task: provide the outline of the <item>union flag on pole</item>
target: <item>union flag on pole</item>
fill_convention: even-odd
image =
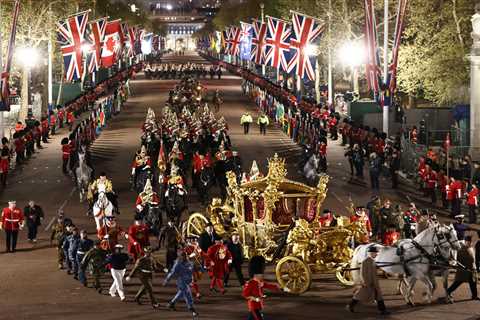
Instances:
[[[64,21],[60,21],[57,25],[58,26],[57,41],[60,43],[64,61],[65,69],[65,77],[67,81],[69,81],[81,79],[84,72],[82,63],[83,57],[82,46],[85,40],[85,33],[87,25],[89,11],[84,11],[68,18]]]
[[[105,33],[105,38],[102,50],[102,65],[108,68],[115,64],[117,60],[120,56],[121,45],[121,41],[120,34],[121,32],[120,19],[112,21],[107,22]]]
[[[238,27],[235,26],[230,28],[230,47],[229,54],[233,56],[235,56],[239,55],[240,43],[241,31],[242,30]]]
[[[290,50],[291,58],[288,64],[287,72],[293,72],[302,78],[306,77],[312,81],[315,77],[315,73],[314,73],[316,57],[312,54],[309,54],[310,48],[318,39],[323,33],[325,29],[325,24],[321,21],[315,18],[296,12],[292,11],[292,18],[293,32],[290,41]]]
[[[273,67],[278,68],[282,67],[283,70],[287,71],[290,51],[290,39],[292,32],[290,24],[286,21],[271,17],[268,17],[268,24],[267,33],[265,41],[265,65],[269,65]]]
[[[373,0],[365,0],[365,38],[367,51],[366,72],[366,76],[369,89],[373,92],[376,97],[378,96],[380,90],[381,74],[379,55],[378,48],[378,41],[376,27],[376,23]]]
[[[394,94],[396,89],[396,82],[397,84],[396,78],[397,72],[398,56],[401,40],[402,35],[404,27],[404,21],[406,13],[407,7],[407,0],[400,0],[398,4],[397,15],[395,27],[395,31],[394,42],[392,50],[392,61],[390,65],[389,64],[389,69],[387,83],[390,89],[391,94]]]
[[[15,1],[10,35],[8,44],[7,53],[7,57],[5,63],[3,67],[3,71],[1,74],[1,92],[0,111],[10,111],[10,107],[9,98],[10,94],[9,85],[9,78],[13,53],[15,49],[15,45],[16,33],[18,19],[20,7],[20,1]]]
[[[258,20],[253,20],[252,22],[253,28],[252,43],[251,60],[257,64],[263,64],[264,62],[265,41],[267,29],[267,25]]]
[[[128,38],[127,36],[128,42],[128,56],[132,57],[135,53],[135,44],[137,33],[137,27],[133,26],[135,27],[129,27],[128,30]]]
[[[89,72],[91,73],[99,70],[100,66],[101,68],[102,47],[104,39],[107,22],[108,17],[104,17],[94,21],[89,22],[90,29],[90,33],[88,34],[88,38],[91,44],[92,54],[91,52],[90,59],[88,64]]]
[[[243,22],[239,22],[241,23],[241,34],[240,38],[239,57],[243,60],[250,60],[251,49],[252,41],[252,25],[248,23]]]

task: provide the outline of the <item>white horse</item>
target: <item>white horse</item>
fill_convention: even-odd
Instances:
[[[317,180],[320,175],[319,171],[320,161],[320,157],[315,153],[313,153],[308,160],[304,166],[303,170],[303,174],[304,176],[307,180],[309,184],[314,185],[316,184]]]
[[[452,250],[456,250],[460,249],[460,244],[455,231],[452,225],[448,226],[436,226],[428,228],[422,232],[413,239],[403,239],[398,242],[396,247],[389,247],[376,244],[372,244],[362,245],[356,248],[351,263],[351,268],[357,269],[367,256],[367,251],[370,246],[377,246],[379,252],[375,260],[378,266],[387,273],[403,275],[407,289],[403,292],[405,300],[408,304],[413,305],[412,294],[414,286],[417,280],[423,281],[427,288],[427,300],[430,304],[432,298],[434,287],[432,280],[432,271],[431,265],[440,258],[447,262],[450,260]],[[361,282],[359,269],[352,271],[352,276],[356,284]]]
[[[94,203],[93,208],[93,214],[95,221],[97,230],[99,230],[104,227],[105,223],[105,219],[113,216],[114,207],[104,192],[100,192],[98,195],[98,200]]]
[[[93,170],[87,165],[85,157],[86,157],[86,153],[83,146],[78,154],[78,158],[79,164],[75,170],[77,181],[77,185],[79,192],[80,202],[84,201],[91,179],[91,175]]]

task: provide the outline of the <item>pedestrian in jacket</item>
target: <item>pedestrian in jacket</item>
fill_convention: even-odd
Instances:
[[[243,126],[244,130],[244,134],[248,134],[249,132],[250,125],[253,121],[253,119],[249,112],[246,112],[241,116],[240,123]]]
[[[165,287],[172,278],[176,278],[177,282],[177,292],[173,299],[168,302],[167,308],[171,310],[175,310],[175,304],[179,299],[183,297],[187,305],[189,311],[191,311],[194,317],[199,316],[194,307],[193,299],[190,286],[192,282],[193,276],[193,263],[189,261],[187,255],[185,251],[181,251],[178,256],[177,260],[175,261],[174,265],[164,280],[163,284]]]
[[[266,135],[266,129],[269,124],[269,120],[267,116],[263,113],[258,117],[257,122],[258,126],[259,124],[260,134]]]
[[[371,188],[374,190],[379,190],[379,181],[381,166],[380,159],[374,151],[370,156],[369,166],[369,170],[371,183]]]
[[[87,285],[87,281],[84,268],[82,268],[82,262],[86,254],[93,248],[94,244],[93,240],[89,239],[86,230],[81,230],[80,234],[80,238],[76,254],[76,258],[75,269],[77,270],[76,277],[77,275],[79,281],[86,287]]]
[[[42,209],[39,205],[36,205],[34,201],[30,200],[28,204],[24,209],[24,213],[28,230],[28,241],[33,242],[37,242],[37,238],[38,226],[40,226],[44,218],[44,213]]]
[[[68,250],[66,256],[68,261],[67,266],[67,274],[74,274],[74,279],[78,280],[78,275],[77,252],[79,248],[80,238],[79,231],[77,227],[72,227],[71,234],[66,237],[64,245],[64,249]]]
[[[464,240],[464,244],[461,249],[457,253],[457,260],[461,268],[457,268],[455,276],[454,281],[451,286],[447,290],[448,297],[463,283],[467,282],[469,285],[471,293],[471,300],[480,300],[478,296],[477,289],[476,279],[475,264],[475,258],[474,251],[472,245],[472,236],[465,236]]]
[[[377,275],[375,259],[378,253],[378,250],[374,244],[368,248],[368,256],[361,264],[360,268],[361,282],[355,292],[351,301],[347,306],[347,310],[353,313],[356,305],[360,302],[365,302],[376,301],[379,312],[384,315],[389,314],[389,313],[386,309],[383,298]]]

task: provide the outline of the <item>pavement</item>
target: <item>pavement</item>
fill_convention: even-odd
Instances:
[[[90,288],[85,288],[63,271],[56,270],[55,249],[49,245],[49,232],[43,229],[62,206],[67,216],[72,218],[77,225],[86,230],[94,237],[95,229],[93,219],[86,216],[87,205],[80,202],[71,178],[64,176],[61,171],[60,138],[67,134],[61,133],[26,165],[12,176],[7,187],[0,195],[0,204],[5,204],[8,199],[16,199],[19,206],[24,206],[31,198],[44,208],[46,215],[37,244],[33,245],[26,242],[26,230],[20,233],[19,251],[14,254],[3,253],[4,233],[0,232],[0,263],[2,270],[0,274],[0,319],[117,319],[192,319],[183,302],[178,303],[176,313],[162,308],[153,311],[145,297],[144,305],[140,306],[133,302],[133,297],[140,284],[136,278],[126,285],[127,302],[123,303],[117,298],[110,297],[107,292],[112,279],[107,273],[102,279],[104,294],[99,294]],[[119,194],[120,224],[126,229],[132,222],[136,195],[130,191],[129,177],[131,161],[140,143],[141,128],[148,107],[152,107],[158,116],[169,91],[176,84],[176,80],[146,80],[141,74],[136,80],[131,82],[133,93],[120,114],[110,121],[91,149],[96,172],[106,171],[113,181],[114,187]],[[295,180],[301,179],[295,169],[301,149],[272,124],[267,131],[267,135],[261,136],[254,125],[249,135],[244,135],[238,119],[245,110],[256,111],[256,107],[241,91],[239,78],[228,73],[220,80],[202,80],[210,92],[219,88],[225,101],[220,112],[228,122],[232,143],[243,159],[245,170],[249,170],[252,161],[257,160],[261,171],[266,172],[267,158],[277,153],[287,159],[288,177]],[[352,294],[352,289],[341,286],[332,274],[315,274],[311,289],[300,297],[281,293],[269,294],[264,311],[267,319],[283,320],[292,319],[378,319],[374,306],[361,306],[355,314],[347,313],[345,306]],[[415,298],[419,305],[413,308],[406,306],[401,296],[397,294],[398,279],[382,279],[381,284],[387,305],[392,312],[388,319],[446,319],[467,320],[480,319],[480,302],[468,301],[469,293],[466,284],[455,293],[456,303],[450,306],[436,301],[431,305],[422,304],[422,294],[426,289],[418,284],[415,290]],[[343,156],[343,148],[337,143],[330,143],[328,155],[330,181],[328,195],[323,206],[345,214],[350,196],[356,204],[365,204],[371,196],[370,189],[362,182],[350,179],[349,168]],[[207,276],[199,283],[204,296],[196,306],[202,319],[245,319],[247,314],[245,300],[240,297],[241,289],[232,276],[231,286],[225,295],[209,294]],[[164,274],[156,274],[154,281],[155,296],[163,306],[175,293],[174,281],[165,288],[161,286]],[[384,187],[379,194],[395,200],[406,202],[404,194]],[[180,57],[171,56],[165,57],[166,61],[183,62],[187,61],[206,62],[194,54]],[[193,211],[203,211],[194,192],[188,207]],[[275,281],[273,266],[268,266],[266,276],[268,280]],[[164,261],[164,250],[156,253],[160,261]],[[434,298],[442,296],[439,289]],[[389,181],[383,181],[380,185],[385,186]]]

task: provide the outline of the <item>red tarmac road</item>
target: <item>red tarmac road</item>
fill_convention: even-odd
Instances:
[[[85,288],[63,271],[57,271],[55,260],[55,249],[49,246],[49,233],[42,230],[62,206],[67,216],[72,218],[77,226],[87,229],[94,238],[94,221],[85,215],[87,205],[79,203],[72,181],[61,173],[60,138],[67,134],[63,131],[27,164],[10,177],[9,184],[0,197],[1,204],[5,205],[7,200],[15,199],[22,208],[31,198],[44,207],[47,216],[43,224],[38,243],[34,246],[26,242],[26,230],[20,233],[19,251],[14,254],[3,254],[4,235],[2,231],[0,238],[0,319],[100,319],[104,320],[141,319],[192,319],[182,302],[177,305],[178,312],[169,312],[163,308],[154,311],[145,299],[145,305],[139,306],[131,301],[140,283],[135,279],[126,286],[127,304],[106,294],[100,295],[90,288]],[[159,114],[169,91],[177,81],[145,80],[141,75],[132,84],[134,94],[117,117],[113,119],[92,147],[93,160],[97,171],[106,171],[113,180],[114,187],[118,193],[121,213],[120,222],[125,229],[132,221],[135,196],[130,190],[128,181],[132,157],[139,145],[140,129],[145,117],[147,108],[152,107]],[[275,152],[287,159],[290,178],[299,179],[294,166],[298,158],[299,148],[271,124],[266,136],[259,135],[257,126],[253,126],[250,135],[244,136],[238,120],[245,110],[255,111],[255,107],[241,92],[240,79],[227,74],[222,80],[203,80],[209,91],[219,88],[225,100],[221,110],[229,125],[232,143],[243,159],[245,170],[249,170],[252,160],[257,160],[262,171],[266,172],[266,158],[273,156]],[[299,297],[282,294],[275,294],[268,298],[265,310],[266,318],[278,320],[297,319],[377,319],[374,306],[360,307],[357,314],[349,314],[344,307],[351,297],[352,289],[342,287],[332,275],[315,275],[311,290]],[[480,319],[480,302],[465,301],[450,305],[436,303],[413,308],[405,306],[403,299],[396,292],[397,280],[381,280],[386,302],[393,313],[390,319]],[[369,189],[362,185],[348,182],[349,172],[340,146],[333,142],[329,148],[329,173],[332,177],[329,187],[329,194],[324,205],[338,212],[344,212],[350,195],[356,204],[365,204],[371,195]],[[246,304],[240,295],[241,291],[233,275],[232,284],[225,296],[209,295],[207,280],[202,280],[201,287],[204,296],[197,306],[201,319],[246,319]],[[155,294],[160,303],[165,304],[175,293],[174,281],[165,289],[160,284],[163,279],[163,273],[155,276]],[[170,61],[202,61],[196,56],[166,57]],[[454,295],[457,300],[468,299],[469,293],[465,286]],[[395,200],[401,199],[401,195],[386,190],[385,194]],[[105,290],[111,283],[111,278],[107,273],[102,282]],[[416,296],[419,303],[424,288],[417,284]],[[274,281],[274,270],[270,266],[267,270],[267,278]],[[195,195],[190,207],[200,209]],[[164,262],[162,250],[158,258]]]

